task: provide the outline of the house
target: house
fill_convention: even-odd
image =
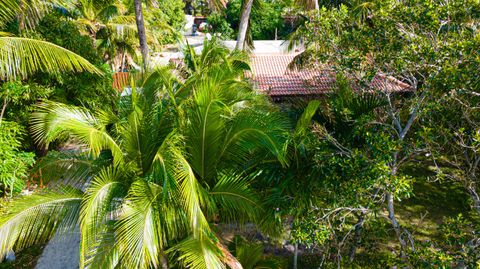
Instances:
[[[297,70],[291,70],[289,66],[302,49],[301,47],[296,47],[293,52],[288,52],[286,42],[279,40],[263,40],[259,41],[254,41],[254,47],[251,58],[251,72],[247,72],[247,77],[249,77],[257,90],[269,95],[275,101],[280,101],[287,98],[299,98],[306,99],[317,98],[333,90],[336,83],[336,76],[333,70],[308,68]],[[412,91],[411,86],[393,77],[378,73],[369,84],[370,87],[381,91],[402,93]],[[199,37],[194,39],[189,39],[189,44],[193,46],[196,52],[200,53],[203,48],[203,39]],[[176,65],[181,64],[183,55],[175,55],[168,61]],[[223,45],[228,48],[234,50],[236,41],[222,41]]]
[[[252,72],[249,74],[256,89],[267,94],[276,101],[287,98],[299,97],[306,98],[314,98],[325,94],[331,91],[335,87],[336,79],[335,73],[331,70],[325,69],[309,69],[291,70],[289,67],[297,53],[276,53],[270,54],[266,54],[254,54],[251,59],[251,64]],[[397,92],[399,93],[411,91],[411,86],[393,77],[382,74],[377,74],[369,84],[371,88],[387,92]]]

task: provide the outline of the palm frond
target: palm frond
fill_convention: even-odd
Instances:
[[[10,80],[23,79],[32,74],[38,72],[58,73],[63,72],[81,72],[85,71],[101,75],[101,71],[94,66],[82,57],[72,52],[61,47],[45,41],[16,37],[0,37],[0,79],[5,80]]]
[[[95,244],[100,236],[101,232],[104,232],[105,224],[109,219],[108,213],[114,214],[118,206],[113,199],[120,198],[126,195],[126,183],[122,179],[127,176],[125,171],[114,166],[110,166],[100,171],[98,175],[94,177],[84,196],[81,207],[80,216],[81,220],[80,224],[81,234],[81,255],[80,260],[81,267],[83,267],[85,257],[94,256],[97,247]]]
[[[21,1],[13,0],[2,0],[0,3],[0,26],[3,26],[8,23],[18,18],[22,21],[23,27],[27,29],[34,28],[45,14],[49,11],[56,7],[60,7],[71,8],[73,7],[72,1],[66,0],[25,0]]]
[[[264,246],[260,243],[250,243],[238,236],[234,238],[235,255],[236,257],[242,265],[244,269],[277,269],[284,268],[280,262],[274,259],[270,258],[264,257]]]
[[[181,151],[182,138],[177,134],[173,132],[163,139],[163,143],[157,148],[155,153],[152,160],[148,163],[151,163],[151,167],[150,171],[154,177],[154,182],[164,182],[169,181],[170,174],[169,174],[172,169],[176,164],[175,162],[171,162],[175,159],[175,154]]]
[[[178,209],[173,211],[174,205],[166,202],[162,204],[162,187],[156,184],[147,182],[143,180],[138,180],[133,184],[129,193],[128,202],[125,203],[121,216],[116,229],[118,235],[117,242],[121,251],[121,263],[127,268],[160,268],[161,256],[164,255],[164,249],[168,239],[177,238],[179,230],[183,230],[181,214]]]
[[[102,268],[103,269],[112,269],[119,268],[120,262],[120,250],[116,241],[116,236],[114,232],[114,221],[110,221],[106,223],[106,229],[100,234],[94,247],[95,249],[95,254],[85,261],[85,268],[92,269]]]
[[[196,178],[192,168],[184,157],[184,156],[179,153],[175,153],[177,165],[174,169],[174,173],[179,185],[179,190],[182,204],[188,218],[190,228],[195,238],[201,237],[204,235],[204,231],[209,230],[209,226],[205,216],[202,210],[202,205],[205,205],[205,191],[199,183]]]
[[[167,67],[158,68],[151,73],[144,81],[142,87],[145,98],[147,102],[158,102],[163,99],[172,98],[175,96],[177,89],[181,87],[182,85],[178,78],[172,71],[170,67],[166,66]]]
[[[210,80],[204,80],[198,84],[194,96],[195,105],[190,108],[191,118],[191,124],[189,125],[188,144],[190,155],[190,163],[197,174],[203,179],[211,177],[215,171],[217,161],[216,156],[219,150],[223,132],[225,125],[225,121],[222,115],[223,105],[218,95],[219,91],[218,85]]]
[[[0,26],[3,26],[8,22],[14,19],[20,8],[17,1],[15,0],[3,0],[1,1],[0,2]]]
[[[307,106],[304,110],[299,119],[296,126],[295,131],[296,135],[302,136],[305,132],[310,126],[312,121],[313,116],[315,115],[317,111],[320,106],[320,102],[318,100],[314,100],[309,102]]]
[[[50,102],[39,105],[37,111],[32,116],[31,124],[32,135],[35,141],[39,144],[48,146],[48,144],[58,139],[63,138],[69,135],[88,146],[91,153],[94,157],[99,156],[100,152],[107,149],[111,151],[116,163],[123,161],[123,152],[113,137],[109,135],[104,124],[84,109],[65,105],[63,104]]]
[[[248,163],[253,163],[258,164],[259,159],[272,156],[285,165],[284,147],[287,135],[286,131],[289,127],[288,120],[281,115],[275,112],[260,111],[252,109],[243,109],[238,112],[229,124],[228,132],[224,139],[220,153],[217,158],[224,158],[223,161],[228,161],[244,165]]]
[[[259,198],[250,185],[251,179],[244,175],[238,175],[225,173],[220,178],[216,184],[208,193],[212,199],[212,201],[216,203],[215,207],[218,207],[219,214],[222,220],[228,221],[236,221],[242,223],[249,221],[256,222],[260,216],[262,210],[261,203]]]
[[[0,216],[0,262],[7,252],[13,249],[21,249],[37,243],[42,243],[48,241],[57,231],[64,232],[71,230],[77,225],[81,201],[82,193],[75,190],[64,190],[56,192],[50,192],[30,196],[14,200],[8,213]]]
[[[222,269],[227,268],[223,262],[223,255],[214,242],[212,242],[210,238],[204,236],[200,238],[189,237],[176,245],[169,251],[176,252],[180,253],[178,260],[187,268],[206,269]]]
[[[38,175],[42,179],[45,184],[56,183],[60,182],[66,185],[74,186],[76,188],[81,189],[86,182],[90,175],[96,171],[96,165],[93,159],[89,156],[78,152],[68,151],[63,151],[59,152],[50,150],[46,156],[37,161],[31,173]]]

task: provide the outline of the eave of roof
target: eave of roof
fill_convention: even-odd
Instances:
[[[322,69],[311,69],[291,70],[287,68],[297,54],[257,54],[252,57],[252,74],[249,74],[252,78],[254,85],[259,91],[264,92],[273,97],[282,96],[290,96],[321,95],[330,92],[335,86],[335,74],[332,70]],[[411,90],[410,85],[390,76],[378,73],[370,83],[370,87],[383,91],[390,92],[406,92]]]

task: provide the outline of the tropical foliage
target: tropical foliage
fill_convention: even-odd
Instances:
[[[262,4],[252,10],[249,33],[251,36],[250,38],[254,40],[272,40],[276,38],[280,40],[284,38],[288,33],[290,26],[284,22],[284,20],[282,16],[288,3],[283,1],[279,2],[275,1],[272,2],[266,1],[260,3]],[[212,31],[215,33],[220,33],[224,39],[235,39],[238,33],[239,17],[242,1],[229,1],[225,10],[219,13],[213,13],[207,18],[212,27]]]
[[[52,177],[45,178],[44,182],[60,184],[68,178],[69,186],[79,186],[78,190],[51,192],[23,199],[24,207],[17,207],[4,218],[2,226],[2,254],[14,246],[21,247],[49,239],[58,228],[72,226],[79,220],[81,229],[81,265],[103,268],[117,266],[143,268],[156,267],[167,261],[169,257],[177,257],[180,263],[198,268],[220,267],[233,259],[210,225],[217,222],[237,222],[253,221],[260,226],[271,221],[262,217],[263,205],[262,196],[250,186],[256,174],[254,167],[260,162],[272,160],[284,163],[283,143],[289,125],[283,117],[260,96],[254,94],[247,85],[238,80],[238,74],[220,66],[236,66],[234,61],[239,55],[229,55],[223,64],[218,62],[209,64],[201,61],[201,57],[193,54],[192,58],[204,73],[214,69],[218,76],[202,77],[203,73],[194,73],[184,84],[168,70],[162,69],[153,73],[137,88],[133,85],[131,95],[122,101],[117,116],[104,112],[90,113],[84,109],[55,103],[45,103],[33,114],[32,133],[37,142],[47,146],[53,142],[70,137],[87,149],[58,158],[49,158],[39,163],[44,175],[57,175],[57,181]],[[204,54],[226,56],[227,51],[214,42],[207,45]],[[45,199],[53,205],[45,207]],[[36,228],[27,224],[41,225]]]
[[[153,1],[95,0],[56,1],[36,0],[0,0],[0,211],[0,260],[47,243],[54,237],[79,229],[79,268],[329,268],[478,268],[480,259],[479,128],[480,4],[476,0],[338,1],[211,1],[199,3],[214,31],[223,33],[220,39],[238,37],[239,50],[228,50],[216,37],[206,38],[201,48],[180,45],[182,58],[157,67],[154,59],[165,44],[175,43],[184,24],[182,0]],[[282,37],[291,29],[290,47],[305,48],[291,63],[291,69],[330,70],[333,75],[331,89],[320,97],[271,99],[254,88],[250,56],[241,50],[254,39]],[[112,88],[112,74],[119,71],[128,78],[125,87]],[[0,262],[0,269],[16,264]]]

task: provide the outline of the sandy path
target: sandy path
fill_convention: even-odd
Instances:
[[[75,269],[79,268],[79,253],[80,235],[79,230],[78,228],[66,235],[60,236],[57,234],[46,246],[36,265],[35,269]]]

